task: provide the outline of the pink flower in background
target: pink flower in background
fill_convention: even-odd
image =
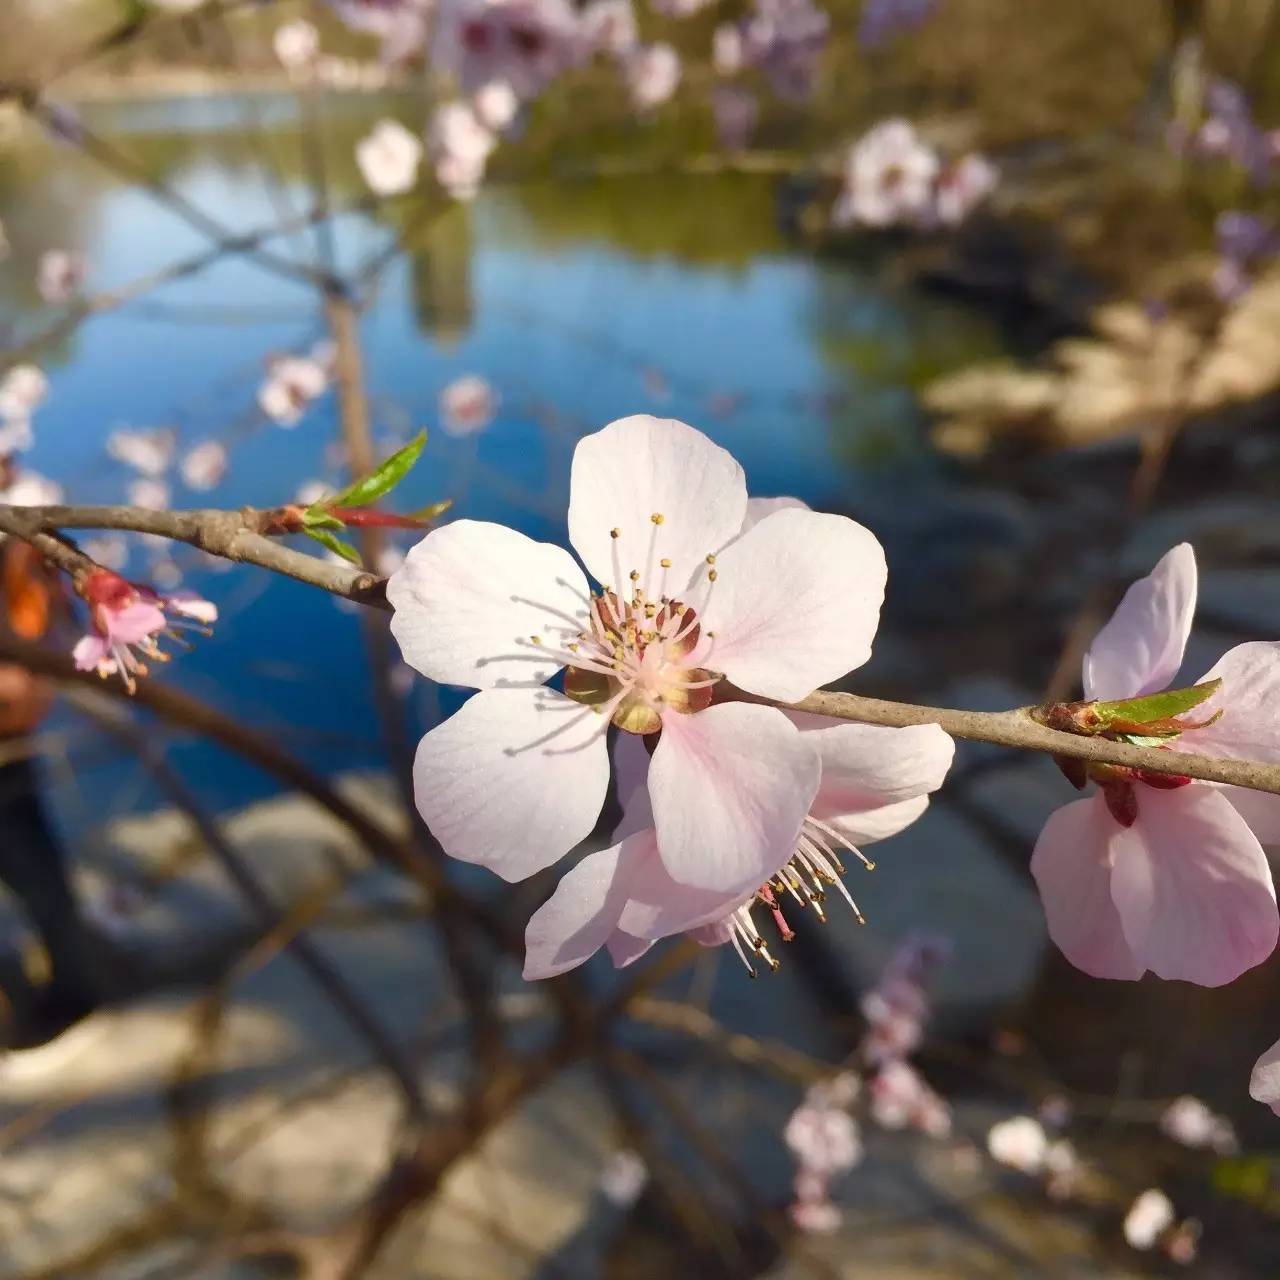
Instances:
[[[930,1012],[930,1002],[924,986],[929,975],[946,956],[948,948],[944,940],[912,935],[891,956],[875,986],[865,993],[860,1002],[860,1009],[869,1025],[858,1047],[864,1060],[872,1064],[879,1064],[908,1056],[923,1042],[925,1022]]]
[[[280,26],[274,34],[272,44],[277,59],[288,72],[295,73],[313,67],[320,51],[320,36],[316,27],[304,19],[298,19]]]
[[[1036,844],[1030,866],[1044,902],[1050,935],[1072,964],[1095,977],[1137,979],[1147,971],[1212,987],[1225,984],[1270,956],[1280,928],[1270,868],[1258,840],[1280,840],[1280,797],[1153,774],[1132,775],[1096,766],[1089,774],[1100,790],[1052,814]],[[1109,622],[1096,637],[1084,661],[1084,692],[1089,699],[1120,700],[1149,694],[1167,686],[1180,667],[1195,608],[1198,575],[1192,547],[1182,543],[1165,555],[1150,575],[1131,586]],[[1280,643],[1249,643],[1230,650],[1202,680],[1223,680],[1218,692],[1192,712],[1202,727],[1189,728],[1176,743],[1204,755],[1280,761]]]
[[[745,67],[746,57],[742,32],[740,27],[732,23],[722,23],[714,30],[712,42],[712,65],[717,74],[724,76],[735,75]]]
[[[1280,1041],[1276,1041],[1258,1060],[1254,1067],[1250,1081],[1249,1091],[1252,1098],[1270,1107],[1276,1115],[1280,1116]]]
[[[428,143],[437,181],[456,200],[469,200],[475,197],[482,181],[489,157],[497,144],[495,134],[479,119],[473,107],[464,102],[456,101],[443,104],[434,111],[429,128]]]
[[[329,374],[323,362],[314,351],[311,357],[290,356],[276,357],[269,362],[267,376],[258,392],[258,403],[263,412],[279,426],[290,428],[297,424],[312,401],[324,393],[329,384]]]
[[[172,428],[158,428],[153,430],[116,429],[107,437],[106,450],[109,456],[131,467],[145,476],[158,477],[164,474],[171,464],[176,448],[177,434]]]
[[[381,56],[384,63],[395,64],[409,60],[421,51],[425,44],[431,5],[430,0],[328,0],[329,6],[349,29],[374,36],[382,42]]]
[[[477,119],[485,128],[495,133],[501,133],[509,129],[516,120],[520,109],[520,102],[511,86],[506,81],[496,80],[484,85],[472,95],[472,108]]]
[[[441,391],[439,407],[442,425],[447,434],[455,436],[471,435],[483,430],[491,423],[496,412],[498,399],[497,394],[487,381],[477,375],[466,375],[449,384]]]
[[[845,227],[859,224],[879,228],[927,220],[933,208],[934,184],[941,167],[935,151],[919,138],[913,126],[907,120],[895,118],[880,123],[867,132],[850,150],[847,157],[843,188],[831,215],[836,226]]]
[[[636,48],[639,42],[637,21],[631,0],[591,0],[581,9],[580,18],[583,38],[590,50],[616,58],[624,58]]]
[[[858,1162],[863,1151],[857,1124],[844,1108],[807,1100],[791,1114],[784,1131],[784,1141],[803,1169],[822,1176],[829,1177],[851,1170]]]
[[[37,271],[37,289],[44,301],[52,304],[66,301],[79,292],[88,270],[88,258],[80,251],[58,250],[48,250],[40,256]]]
[[[417,136],[397,121],[385,118],[376,124],[371,133],[357,143],[355,153],[358,166],[367,185],[377,196],[390,196],[405,193],[415,185],[424,147]]]
[[[712,689],[721,677],[762,696],[791,701],[867,660],[886,578],[883,553],[872,535],[849,519],[798,510],[777,511],[738,538],[748,506],[742,470],[730,455],[684,423],[636,415],[580,440],[573,459],[568,520],[570,541],[599,585],[595,592],[568,552],[497,525],[463,520],[428,533],[388,582],[393,632],[409,665],[435,680],[481,689],[459,712],[424,737],[414,766],[420,812],[448,853],[517,881],[554,862],[589,833],[601,812],[611,769],[606,732],[612,722],[623,738],[656,742],[646,780],[659,856],[653,866],[690,892],[750,894],[794,849],[819,781],[820,754],[780,709],[738,702],[710,706]],[[563,694],[544,685],[561,669],[566,669]]]
[[[999,183],[999,170],[981,154],[973,153],[965,156],[942,172],[938,179],[935,194],[934,213],[936,221],[946,226],[958,226],[995,190]]]
[[[633,105],[640,111],[650,110],[668,101],[677,90],[681,77],[681,59],[675,48],[665,42],[637,47],[624,61],[624,72]]]
[[[188,488],[198,491],[207,491],[216,487],[224,477],[229,463],[227,450],[220,442],[208,440],[196,445],[185,454],[180,463],[179,470],[184,483]]]
[[[933,1138],[944,1138],[951,1133],[951,1114],[946,1103],[906,1061],[898,1059],[890,1061],[880,1068],[869,1082],[870,1116],[881,1127],[891,1130],[913,1128]]]
[[[759,119],[759,107],[755,96],[748,91],[727,85],[719,85],[712,90],[710,98],[718,141],[723,148],[729,151],[745,150],[749,145]]]
[[[785,101],[801,104],[813,94],[819,60],[829,39],[830,16],[811,0],[755,0],[754,6],[742,28],[745,62],[762,70],[775,94]]]
[[[636,1152],[624,1149],[614,1152],[606,1161],[599,1178],[599,1187],[606,1199],[619,1208],[629,1208],[637,1202],[649,1180],[649,1171],[644,1161]]]

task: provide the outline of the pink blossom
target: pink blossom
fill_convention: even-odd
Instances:
[[[1160,1130],[1176,1142],[1193,1149],[1212,1149],[1224,1154],[1236,1149],[1237,1145],[1234,1129],[1228,1119],[1215,1113],[1203,1101],[1193,1096],[1185,1095],[1172,1102],[1159,1119]]]
[[[107,440],[106,449],[109,456],[129,466],[146,476],[157,477],[163,475],[172,462],[177,440],[176,432],[170,428],[160,428],[152,430],[119,429],[111,432]]]
[[[999,172],[992,163],[980,154],[974,153],[965,156],[942,172],[938,179],[935,194],[934,213],[937,221],[946,226],[958,226],[986,199],[999,183]]]
[[[192,490],[205,491],[215,488],[222,480],[226,472],[229,460],[226,448],[219,441],[207,440],[196,445],[183,456],[179,468],[184,484]]]
[[[276,58],[286,70],[293,73],[312,68],[320,50],[320,37],[316,27],[304,19],[297,19],[281,26],[275,31],[272,42]]]
[[[862,1147],[857,1124],[847,1111],[834,1107],[810,1105],[806,1102],[793,1112],[784,1130],[784,1141],[803,1169],[827,1178],[854,1168],[861,1156]]]
[[[648,1182],[649,1172],[644,1160],[634,1151],[624,1149],[615,1152],[609,1157],[601,1171],[599,1181],[600,1188],[606,1199],[619,1208],[628,1208],[636,1203]]]
[[[1137,979],[1147,971],[1212,987],[1225,984],[1272,954],[1280,928],[1271,873],[1259,841],[1280,839],[1280,797],[1155,775],[1131,775],[1095,765],[1088,775],[1101,785],[1093,796],[1067,805],[1051,816],[1037,842],[1030,865],[1045,906],[1050,936],[1073,964],[1095,977]],[[1143,696],[1166,686],[1179,669],[1194,613],[1197,579],[1192,547],[1182,543],[1165,555],[1150,575],[1131,586],[1110,621],[1097,636],[1084,661],[1084,686],[1088,698],[1111,700]],[[1250,642],[1229,651],[1203,680],[1223,680],[1220,689],[1193,712],[1200,726],[1184,730],[1187,749],[1214,756],[1280,760],[1280,734],[1273,708],[1280,693],[1280,644]]]
[[[205,635],[217,616],[216,606],[191,592],[162,596],[144,586],[131,583],[110,570],[97,568],[76,585],[90,609],[91,630],[74,645],[73,657],[77,670],[97,672],[102,678],[118,672],[132,692],[136,677],[148,673],[142,658],[164,661],[168,657],[158,648],[157,639],[163,635],[174,636],[181,630],[196,630]]]
[[[611,869],[634,858],[664,886],[683,886],[685,915],[700,916],[697,899],[749,895],[792,854],[815,795],[822,763],[817,745],[777,708],[733,701],[711,707],[713,686],[722,678],[764,697],[791,701],[867,660],[886,578],[883,552],[866,529],[842,517],[797,510],[779,510],[738,538],[748,507],[742,470],[730,454],[684,423],[641,415],[617,421],[578,442],[571,469],[569,539],[599,586],[594,592],[568,552],[497,525],[462,520],[429,532],[387,583],[393,632],[409,665],[435,680],[481,689],[459,712],[426,735],[417,752],[415,774],[418,808],[448,853],[517,881],[556,861],[590,832],[599,817],[610,775],[609,724],[648,760],[642,737],[655,744],[645,786],[654,826],[583,862],[566,877],[550,915],[581,914],[602,945],[613,929],[609,905],[629,886],[610,886]],[[645,918],[660,937],[672,905],[666,889]],[[559,972],[586,957],[545,954],[536,968]],[[543,684],[566,667],[564,694]],[[832,751],[865,754],[839,740]]]
[[[755,0],[754,6],[742,29],[745,61],[763,71],[774,93],[783,100],[798,103],[807,100],[813,92],[818,61],[827,43],[830,27],[829,15],[810,0]]]
[[[809,1198],[797,1198],[787,1207],[787,1213],[791,1221],[799,1230],[812,1234],[830,1234],[838,1230],[843,1220],[843,1215],[839,1207],[824,1195]]]
[[[909,1064],[902,1060],[893,1060],[882,1066],[869,1082],[871,1118],[883,1128],[894,1130],[913,1128],[935,1138],[947,1137],[951,1129],[951,1117],[947,1105]]]
[[[850,150],[847,157],[843,189],[832,212],[833,223],[842,227],[859,224],[879,228],[925,221],[932,215],[935,181],[941,168],[936,153],[920,139],[909,121],[895,118],[882,122],[870,130]]]
[[[639,47],[628,56],[624,64],[625,76],[633,104],[638,110],[648,111],[664,103],[674,95],[681,80],[681,59],[673,46],[660,42]]]
[[[447,434],[455,436],[471,435],[483,430],[492,422],[497,406],[497,394],[487,381],[475,375],[467,375],[452,382],[442,390],[439,405],[442,425]]]
[[[714,30],[712,41],[712,65],[718,75],[729,76],[737,74],[745,65],[745,52],[742,32],[740,27],[732,23],[723,23]]]
[[[714,2],[714,0],[650,0],[650,6],[654,12],[671,18],[680,19],[691,17]]]
[[[507,83],[522,102],[534,99],[556,78],[580,60],[583,50],[578,16],[568,0],[443,0],[438,12],[432,43],[432,60],[437,69],[456,78],[464,93],[472,93],[493,80]]]
[[[1250,1080],[1249,1092],[1252,1098],[1270,1107],[1276,1115],[1280,1116],[1280,1041],[1276,1041],[1256,1062]]]
[[[371,133],[357,143],[355,154],[358,166],[367,185],[377,196],[388,196],[403,194],[414,186],[424,147],[418,137],[397,121],[385,118],[377,123]]]
[[[580,18],[583,38],[590,50],[618,58],[626,58],[639,44],[637,21],[631,0],[590,0],[581,10]]]
[[[501,133],[509,129],[516,120],[520,109],[520,101],[511,87],[506,81],[496,80],[484,85],[473,94],[472,108],[477,119],[485,128],[495,133]]]
[[[288,428],[296,425],[311,402],[323,394],[328,385],[329,375],[322,362],[313,357],[286,356],[274,358],[269,362],[267,376],[258,392],[258,403],[263,412],[280,426]]]
[[[482,182],[488,158],[498,142],[493,132],[481,122],[472,106],[460,101],[443,104],[435,110],[429,129],[428,142],[437,181],[456,200],[471,200],[476,195]]]
[[[344,24],[353,30],[369,34],[382,42],[381,56],[384,63],[395,64],[407,61],[421,51],[425,43],[431,8],[430,0],[328,0],[330,7]]]
[[[88,260],[82,252],[67,250],[48,250],[40,256],[37,271],[37,289],[44,301],[52,304],[66,301],[78,292],[88,271]]]
[[[1151,1249],[1175,1221],[1173,1205],[1163,1192],[1153,1188],[1143,1192],[1133,1201],[1124,1220],[1123,1228],[1125,1239],[1132,1248],[1145,1251]]]

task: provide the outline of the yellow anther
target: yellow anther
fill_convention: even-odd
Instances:
[[[718,576],[717,570],[711,568],[708,573],[708,580],[712,582],[716,581]]]
[[[540,636],[535,634],[530,636],[531,642],[535,645],[541,645],[542,641]]]
[[[707,565],[714,565],[716,562],[716,556],[713,554],[709,554],[705,557]]]
[[[664,517],[662,513],[655,512],[651,516],[651,520],[654,525],[661,525],[664,521]]]
[[[672,566],[672,561],[668,558],[664,558],[660,560],[660,566],[664,569],[670,569]]]
[[[638,581],[640,575],[638,570],[634,570],[630,571],[629,577],[632,582]]]
[[[616,539],[620,537],[621,532],[620,528],[614,527],[616,528],[611,529],[610,534],[611,538]]]

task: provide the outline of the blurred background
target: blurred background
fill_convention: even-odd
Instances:
[[[458,86],[428,47],[390,48],[384,18],[443,19],[399,0],[159,4],[118,0],[6,0],[0,12],[0,406],[29,366],[48,380],[0,470],[0,501],[272,508],[342,486],[354,460],[330,380],[285,422],[264,393],[289,355],[326,367],[331,316],[313,278],[264,265],[260,251],[343,278],[356,302],[375,457],[429,430],[423,458],[393,497],[398,511],[435,504],[561,543],[574,443],[614,418],[641,411],[692,422],[741,460],[753,495],[792,495],[867,523],[886,547],[891,584],[873,657],[848,686],[875,696],[984,710],[1077,695],[1080,655],[1126,584],[1184,539],[1199,555],[1202,602],[1183,674],[1194,679],[1232,645],[1280,630],[1280,237],[1280,4],[1274,0],[830,0],[810,5],[638,0],[638,49],[670,48],[676,83],[649,85],[636,54],[585,50],[503,128],[473,199],[422,172],[407,190],[379,192],[355,154],[380,120],[397,119],[418,138]],[[214,635],[163,668],[137,703],[43,677],[10,696],[0,753],[0,973],[10,1051],[0,1062],[0,1276],[631,1277],[1280,1275],[1280,1122],[1246,1096],[1249,1067],[1280,1030],[1275,960],[1224,989],[1087,979],[1050,947],[1027,861],[1041,824],[1072,793],[1052,762],[967,743],[927,814],[849,878],[866,920],[800,921],[779,972],[752,981],[729,950],[668,944],[638,977],[597,958],[557,994],[519,980],[519,960],[475,922],[474,901],[518,937],[552,881],[507,887],[470,868],[447,868],[458,910],[387,854],[417,839],[395,779],[406,745],[462,700],[404,669],[379,623],[323,591],[136,534],[85,536],[80,545],[129,578],[206,595],[220,611]],[[881,121],[902,117],[945,174],[981,155],[993,168],[957,208],[920,216],[860,217],[851,148]],[[927,1005],[922,1042],[896,1055],[929,1084],[929,1107],[895,1114],[877,1085],[875,992],[907,971]],[[839,1112],[821,1222],[803,1214],[805,1147],[789,1117]],[[67,653],[70,603],[32,566],[5,567],[10,632],[34,582],[50,601],[41,644]],[[363,546],[385,574],[417,533]],[[1154,1189],[1173,1207],[1145,1231],[1134,1202]],[[307,22],[316,47],[295,58],[277,33]],[[991,1127],[1030,1117],[1029,1149]],[[119,442],[140,431],[152,442],[143,464]],[[583,1009],[615,1014],[606,1043]],[[218,466],[189,463],[211,441]]]

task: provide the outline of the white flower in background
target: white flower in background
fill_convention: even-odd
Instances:
[[[315,77],[321,84],[330,89],[341,92],[359,90],[363,80],[363,71],[360,63],[353,59],[336,55],[322,54],[317,59],[315,65]]]
[[[310,357],[287,356],[274,358],[268,365],[267,376],[259,390],[258,403],[263,412],[278,425],[288,428],[296,425],[309,405],[328,388],[329,374],[323,362],[314,354]]]
[[[153,430],[118,429],[111,432],[107,439],[106,450],[110,457],[127,465],[144,475],[155,477],[162,475],[170,466],[174,456],[177,440],[176,432],[170,428],[158,428]]]
[[[376,124],[372,132],[356,145],[356,160],[366,184],[379,196],[390,196],[404,193],[414,187],[424,147],[418,137],[397,121],[384,118]]]
[[[615,1152],[607,1159],[599,1178],[600,1189],[605,1198],[619,1208],[629,1208],[636,1203],[648,1182],[649,1172],[644,1160],[634,1151],[624,1149]]]
[[[717,74],[724,76],[735,75],[744,68],[746,59],[743,36],[740,27],[731,23],[723,23],[714,30],[712,41],[712,64]]]
[[[381,549],[374,563],[376,570],[380,575],[388,577],[403,565],[407,553],[400,547],[393,545],[387,545]]]
[[[441,0],[432,39],[431,56],[435,69],[455,78],[464,93],[472,93],[490,81],[507,82],[521,101],[531,101],[555,79],[579,61],[584,50],[578,15],[568,0]]]
[[[179,469],[184,483],[188,488],[198,491],[207,491],[217,486],[225,475],[229,461],[227,450],[220,442],[208,440],[196,445],[185,454],[181,461]]]
[[[892,1130],[912,1128],[936,1138],[946,1137],[951,1131],[951,1116],[946,1103],[906,1061],[894,1058],[880,1068],[869,1082],[871,1118],[881,1127]]]
[[[940,167],[936,152],[920,139],[909,121],[894,118],[876,125],[851,148],[847,157],[843,188],[831,215],[837,226],[864,225],[881,228],[927,220],[933,208],[934,186]]]
[[[1149,1250],[1157,1243],[1161,1235],[1172,1226],[1175,1220],[1174,1208],[1168,1197],[1162,1191],[1153,1188],[1142,1192],[1133,1202],[1124,1220],[1123,1228],[1125,1239],[1132,1248],[1139,1250]]]
[[[820,1176],[829,1177],[852,1170],[861,1158],[862,1148],[860,1133],[856,1122],[848,1112],[838,1107],[812,1105],[806,1101],[792,1113],[784,1130],[784,1141],[800,1165],[807,1170]]]
[[[170,508],[171,496],[168,485],[157,479],[147,477],[135,480],[130,483],[127,490],[128,502],[132,506],[154,511],[162,511]]]
[[[430,0],[328,0],[329,6],[344,24],[353,30],[371,35],[381,40],[381,58],[387,65],[396,65],[412,59],[424,48],[432,5]]]
[[[0,419],[0,459],[11,454],[28,450],[34,446],[34,434],[30,420],[26,418],[11,418],[9,419]]]
[[[616,58],[626,57],[639,44],[638,25],[631,0],[591,0],[581,11],[580,18],[583,38],[591,50]]]
[[[48,394],[48,382],[42,371],[34,365],[20,364],[12,367],[0,380],[0,419],[6,422],[27,421],[43,402]]]
[[[1050,1143],[1039,1121],[1029,1116],[1016,1116],[1000,1122],[992,1126],[987,1135],[987,1149],[992,1158],[1001,1164],[1033,1176],[1044,1167]]]
[[[467,375],[456,380],[444,388],[440,395],[439,407],[443,429],[450,435],[459,436],[474,434],[486,428],[491,422],[496,412],[498,396],[488,382],[476,375]]]
[[[24,469],[6,487],[0,488],[0,502],[10,505],[21,506],[42,506],[60,504],[64,497],[62,488],[58,483],[36,472]]]
[[[640,111],[650,110],[668,101],[677,90],[681,77],[681,61],[678,52],[668,43],[655,43],[635,50],[625,61],[624,72],[633,105]]]
[[[71,250],[48,250],[40,256],[37,271],[37,289],[44,301],[52,304],[66,301],[79,291],[88,270],[88,259],[82,252]]]
[[[1214,1112],[1201,1100],[1191,1095],[1185,1095],[1172,1102],[1159,1119],[1159,1127],[1164,1134],[1182,1145],[1195,1149],[1210,1149],[1226,1154],[1237,1149],[1237,1140],[1233,1127],[1228,1119]]]
[[[962,158],[943,172],[937,182],[934,209],[936,220],[947,227],[959,225],[995,190],[999,182],[999,170],[985,157],[975,152]]]
[[[509,128],[515,120],[519,112],[520,102],[511,86],[506,81],[492,81],[483,86],[473,95],[472,106],[477,119],[488,129],[500,133]]]
[[[295,493],[294,501],[300,505],[309,506],[333,492],[332,487],[317,478],[303,482]]]
[[[175,560],[167,555],[163,555],[151,561],[148,576],[154,586],[165,592],[171,592],[180,586],[183,579],[183,574],[181,568]]]
[[[278,28],[273,37],[273,49],[278,60],[285,69],[292,73],[312,67],[320,52],[320,36],[316,27],[304,18],[286,23]]]
[[[122,533],[105,533],[81,540],[80,546],[84,553],[97,564],[116,573],[122,572],[128,563],[129,555],[129,543]]]
[[[430,124],[428,139],[437,181],[456,200],[470,200],[476,195],[482,182],[488,158],[496,145],[496,139],[492,131],[482,123],[471,106],[464,102],[457,101],[443,104],[436,109]]]

